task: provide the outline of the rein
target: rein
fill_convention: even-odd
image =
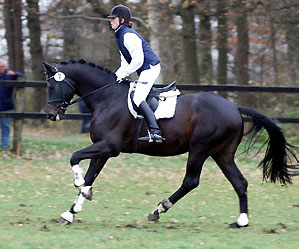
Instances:
[[[86,94],[81,97],[78,98],[73,101],[72,101],[68,104],[71,105],[79,102],[83,100],[89,96],[108,87],[116,83],[118,83],[118,81],[114,81],[114,82],[108,84],[100,88],[96,89],[91,92]],[[147,84],[147,82],[140,82],[141,81],[126,79],[126,78],[122,81],[133,82],[137,82],[135,83],[139,82],[142,83],[143,84]]]
[[[93,91],[82,96],[74,100],[69,103],[68,102],[68,106],[72,105],[81,101],[82,101],[89,96],[106,88],[118,82],[116,81],[113,82],[108,84],[104,86],[94,90]]]

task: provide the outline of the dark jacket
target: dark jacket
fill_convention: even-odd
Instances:
[[[13,87],[8,87],[0,86],[0,111],[6,111],[14,109],[13,94]],[[7,75],[8,70],[6,70],[4,74],[1,77],[0,75],[0,80],[15,80],[19,77],[21,77],[24,76],[20,73],[19,72],[15,72],[15,75]]]
[[[86,105],[84,101],[81,101],[77,104],[79,105],[79,109],[81,113],[90,113],[90,111],[88,107]]]
[[[150,68],[150,65],[154,66],[160,63],[160,61],[158,57],[153,51],[149,45],[143,38],[143,37],[134,30],[124,25],[122,25],[114,32],[115,39],[118,45],[119,49],[123,55],[126,61],[130,64],[132,59],[130,54],[129,52],[124,45],[124,35],[129,32],[132,33],[136,34],[142,41],[142,45],[144,56],[144,62],[142,66],[136,71],[139,76],[141,72]]]

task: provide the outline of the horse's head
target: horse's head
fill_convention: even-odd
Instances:
[[[64,117],[64,113],[75,93],[74,83],[71,79],[67,77],[66,73],[58,69],[57,65],[54,64],[53,66],[45,62],[44,61],[45,74],[47,77],[48,101],[48,109],[47,107],[48,119],[53,121],[60,120]]]

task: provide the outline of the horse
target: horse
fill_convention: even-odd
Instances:
[[[269,137],[264,158],[259,165],[262,169],[264,181],[279,182],[284,185],[292,184],[292,176],[291,165],[287,165],[289,156],[295,159],[298,164],[295,152],[296,147],[287,142],[281,129],[272,119],[248,107],[239,106],[215,93],[206,92],[182,94],[178,96],[174,117],[167,119],[159,119],[158,122],[165,140],[159,144],[136,140],[136,149],[132,152],[132,139],[135,135],[134,130],[135,119],[130,113],[127,104],[129,85],[126,81],[119,84],[116,80],[116,75],[108,69],[80,59],[76,61],[61,62],[53,65],[43,62],[47,79],[48,97],[48,119],[54,121],[62,119],[68,106],[83,99],[91,112],[90,135],[92,142],[90,146],[74,152],[71,157],[70,162],[73,174],[74,185],[78,188],[79,193],[70,209],[61,214],[60,224],[69,224],[73,222],[75,214],[82,211],[83,205],[86,199],[92,200],[92,185],[109,158],[116,157],[121,153],[137,153],[161,157],[174,156],[188,152],[186,171],[182,184],[171,196],[162,200],[148,216],[148,221],[157,221],[162,213],[166,212],[176,204],[183,197],[198,186],[203,165],[208,157],[213,158],[238,195],[240,212],[236,222],[231,224],[232,228],[245,227],[249,224],[247,190],[248,183],[238,168],[234,160],[236,151],[244,135],[244,115],[252,119],[252,127],[249,132],[255,137],[261,130],[266,130]],[[88,169],[83,178],[83,171],[79,166],[80,160],[91,159]],[[140,134],[145,136],[147,132],[146,124],[142,124]],[[80,98],[71,102],[76,93]]]

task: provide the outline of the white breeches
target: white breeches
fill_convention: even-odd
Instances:
[[[134,103],[139,107],[140,104],[144,101],[145,101],[155,81],[158,77],[160,73],[161,68],[160,63],[154,66],[150,66],[150,69],[149,69],[142,71],[139,77],[136,87],[133,99]],[[146,81],[146,85],[145,83]]]

